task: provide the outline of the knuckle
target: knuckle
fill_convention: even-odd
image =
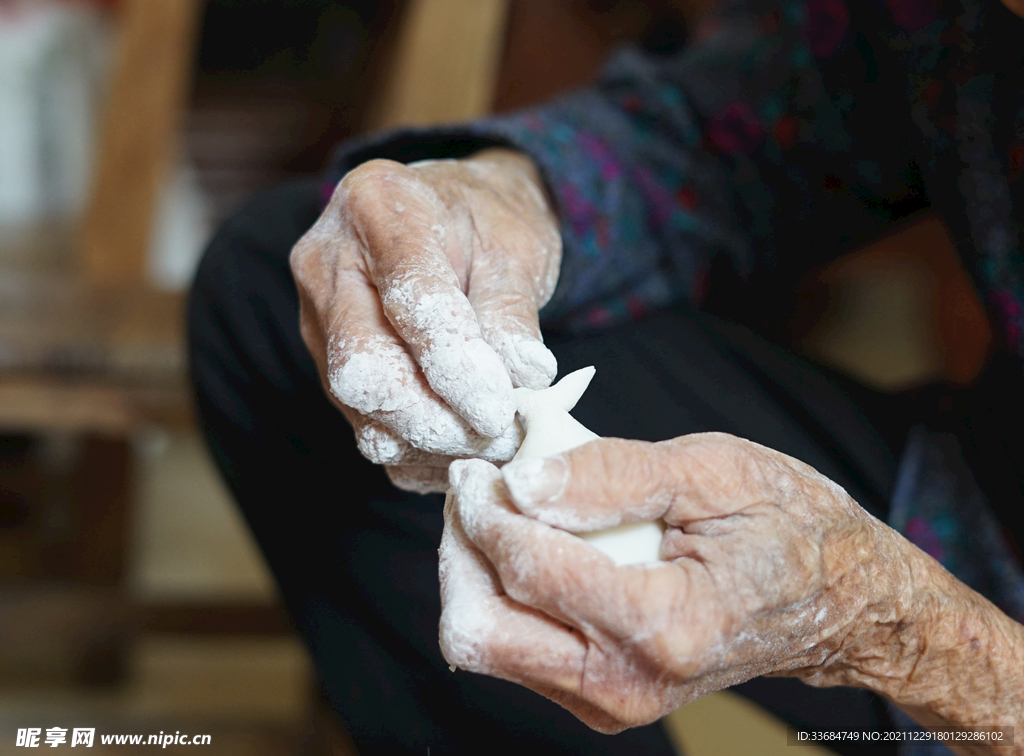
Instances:
[[[313,276],[314,270],[321,267],[322,245],[314,239],[312,234],[308,233],[293,246],[289,256],[289,263],[294,277],[299,285],[305,285]]]
[[[372,201],[390,192],[396,178],[410,175],[410,170],[404,165],[395,161],[384,159],[374,159],[363,163],[349,171],[339,184],[335,192],[339,197],[339,201],[355,209],[366,201]]]
[[[665,715],[664,704],[655,697],[650,700],[640,700],[630,706],[624,714],[621,720],[629,727],[635,727],[647,725]]]
[[[656,663],[662,663],[679,660],[679,645],[673,633],[669,632],[665,627],[661,626],[649,631],[649,636],[644,643],[646,655]]]
[[[361,163],[346,174],[341,183],[349,185],[368,180],[386,179],[397,172],[409,170],[404,164],[388,159],[376,158]]]
[[[655,632],[644,644],[644,653],[655,664],[679,678],[685,680],[697,676],[702,670],[703,661],[691,638],[682,637],[680,633],[663,629]]]
[[[637,704],[616,706],[611,713],[613,717],[627,728],[631,728],[641,726],[652,721],[646,717],[642,706]]]

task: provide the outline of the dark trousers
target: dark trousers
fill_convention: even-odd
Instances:
[[[477,754],[496,750],[526,753],[671,754],[670,742],[657,724],[608,737],[591,731],[558,706],[514,684],[447,668],[438,648],[439,597],[436,555],[443,524],[441,496],[418,496],[392,488],[383,471],[358,455],[350,427],[324,396],[314,364],[299,336],[297,297],[286,259],[292,246],[318,216],[321,207],[315,182],[285,186],[255,198],[222,226],[202,261],[189,304],[190,359],[198,409],[206,439],[278,582],[281,594],[312,654],[327,697],[363,754]],[[562,374],[593,363],[598,375],[573,415],[601,435],[657,440],[697,431],[726,431],[801,458],[844,487],[866,509],[884,519],[905,428],[886,398],[785,352],[733,323],[686,311],[674,311],[585,338],[548,334]],[[851,689],[816,689],[786,678],[759,678],[736,689],[797,726],[860,729],[888,726],[883,706],[869,694]]]

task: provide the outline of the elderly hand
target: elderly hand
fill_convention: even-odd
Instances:
[[[446,490],[448,464],[455,457],[476,456],[500,462],[512,458],[520,440],[514,417],[513,387],[544,388],[556,375],[556,359],[542,344],[537,313],[554,291],[561,255],[559,230],[530,159],[508,150],[493,149],[464,160],[428,161],[406,165],[377,159],[357,167],[341,181],[323,215],[294,248],[290,261],[300,296],[302,337],[317,363],[326,391],[354,428],[360,451],[374,462],[385,464],[395,484],[414,491]]]
[[[439,639],[446,659],[455,666],[519,682],[565,706],[593,728],[608,732],[651,722],[694,698],[763,674],[789,674],[816,685],[861,685],[880,691],[925,721],[973,723],[948,707],[973,695],[972,705],[989,703],[979,724],[1015,724],[1023,697],[1014,654],[1024,648],[990,640],[987,628],[1017,625],[954,580],[940,566],[858,506],[839,486],[792,457],[726,434],[707,433],[656,443],[602,438],[558,457],[512,463],[501,470],[477,459],[452,464],[453,495],[446,506],[440,570],[443,607]],[[667,523],[660,564],[619,566],[584,541],[547,523],[580,532],[660,517]],[[991,685],[993,671],[972,667],[981,691],[971,694],[954,657],[967,643],[964,633],[973,635],[971,654],[1007,661],[1000,686]],[[993,704],[992,689],[1004,696]]]

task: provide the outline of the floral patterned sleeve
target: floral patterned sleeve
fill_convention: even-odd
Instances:
[[[341,148],[330,180],[367,157],[419,158],[463,155],[487,145],[509,145],[530,154],[543,170],[561,219],[565,252],[558,292],[542,314],[547,322],[576,330],[604,326],[682,300],[700,305],[712,270],[723,263],[742,283],[766,271],[803,270],[857,244],[904,216],[935,202],[953,229],[977,283],[1014,346],[1021,337],[1020,187],[1024,161],[1024,86],[1020,21],[995,0],[865,0],[855,4],[837,0],[730,0],[696,26],[679,55],[658,58],[628,48],[615,57],[596,86],[535,108],[458,128],[381,135]]]

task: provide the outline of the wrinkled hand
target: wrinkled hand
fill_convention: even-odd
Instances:
[[[294,248],[290,260],[300,297],[301,334],[317,363],[324,388],[354,428],[360,451],[374,462],[385,464],[395,485],[415,491],[446,490],[448,463],[456,457],[478,456],[495,461],[510,460],[519,443],[512,387],[546,388],[556,374],[556,359],[542,344],[537,313],[554,292],[561,254],[559,230],[531,161],[518,153],[494,148],[464,160],[428,161],[406,165],[377,159],[357,167],[341,181],[322,216]]]
[[[900,537],[862,510],[844,490],[808,466],[781,453],[726,434],[707,433],[656,443],[603,438],[552,459],[515,461],[500,470],[480,459],[454,463],[450,472],[454,495],[446,505],[440,569],[443,607],[439,640],[446,659],[457,667],[516,681],[558,702],[594,728],[608,732],[651,722],[696,697],[768,673],[795,675],[817,685],[848,683],[848,672],[863,657],[878,658],[878,627],[890,627],[907,604],[908,574]],[[584,541],[545,522],[581,532],[659,517],[669,525],[662,542],[663,564],[619,566]]]

